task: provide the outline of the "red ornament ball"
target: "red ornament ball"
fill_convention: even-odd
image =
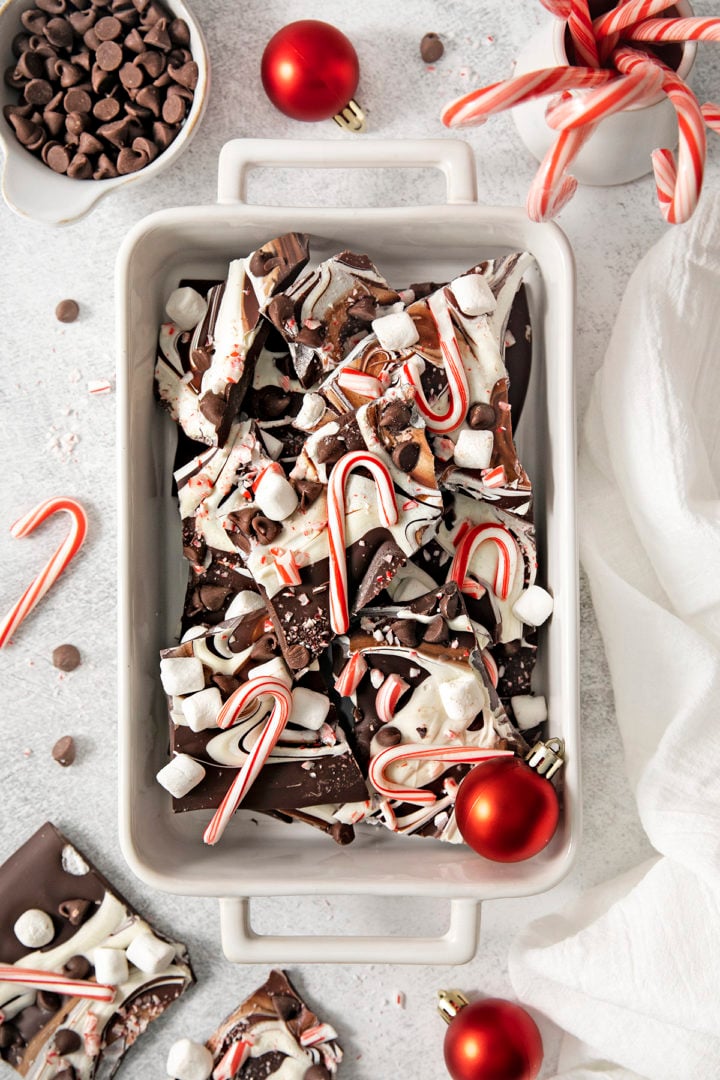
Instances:
[[[555,832],[559,816],[558,798],[554,786],[517,757],[499,757],[480,763],[470,771],[460,785],[455,806],[456,822],[465,842],[480,855],[497,862],[515,862],[530,858],[542,850],[550,841]]]
[[[538,1027],[528,1013],[519,1006],[502,999],[487,999],[469,1004],[460,1010],[447,1029],[444,1044],[445,1064],[453,1080],[533,1080],[538,1074],[543,1060],[543,1045]]]
[[[261,64],[261,75],[264,88],[270,100],[280,111],[294,119],[304,121],[317,121],[331,118],[347,105],[354,95],[359,81],[359,63],[356,51],[347,37],[335,27],[322,21],[307,19],[288,24],[274,35],[265,48]]]

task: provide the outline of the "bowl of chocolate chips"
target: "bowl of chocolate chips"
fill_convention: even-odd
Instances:
[[[0,10],[0,54],[4,73],[1,95],[0,143],[5,151],[1,193],[16,213],[49,224],[67,224],[86,214],[102,196],[126,183],[149,179],[171,164],[189,143],[204,113],[209,85],[209,62],[202,30],[183,0],[8,0]]]

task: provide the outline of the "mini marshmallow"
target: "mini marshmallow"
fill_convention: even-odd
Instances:
[[[129,976],[128,962],[124,950],[105,947],[97,947],[94,951],[93,960],[96,980],[99,984],[116,986],[127,981]]]
[[[172,657],[161,659],[160,665],[162,686],[168,696],[183,696],[203,690],[205,685],[205,680],[202,662],[197,657]]]
[[[205,776],[205,768],[190,756],[185,754],[178,754],[156,774],[156,779],[174,798],[181,799],[190,792]]]
[[[543,695],[520,695],[509,698],[517,725],[520,730],[526,730],[533,728],[546,721],[548,716],[546,700]]]
[[[51,942],[56,934],[52,918],[44,911],[40,909],[28,909],[16,921],[14,925],[14,933],[19,942],[27,948],[32,949],[41,948]]]
[[[535,627],[542,625],[548,618],[553,611],[554,603],[553,597],[542,587],[532,584],[518,599],[513,606],[513,613],[523,622]]]
[[[173,944],[161,940],[149,931],[144,931],[134,938],[126,950],[127,959],[141,971],[147,974],[157,974],[172,965],[175,959],[176,950]]]
[[[455,279],[450,283],[450,288],[461,311],[468,316],[477,316],[493,312],[497,305],[497,301],[485,277],[478,273],[471,273]]]
[[[173,291],[167,301],[165,309],[169,317],[181,331],[187,331],[193,329],[205,316],[208,306],[206,301],[201,294],[191,287],[182,287]]]
[[[489,467],[492,456],[494,441],[493,431],[481,430],[463,429],[460,433],[455,446],[454,456],[455,464],[462,468],[481,470]]]
[[[276,657],[271,660],[248,670],[249,678],[268,677],[275,678],[284,683],[290,688],[292,685],[293,679],[283,659],[279,657]]]
[[[329,710],[329,701],[326,696],[303,687],[298,687],[292,691],[293,706],[292,711],[292,723],[303,728],[313,730],[319,730],[325,721]]]
[[[235,595],[232,600],[226,611],[225,617],[226,621],[248,614],[265,606],[264,602],[260,595],[249,590],[243,590]]]
[[[293,426],[304,431],[312,431],[319,423],[325,413],[326,407],[324,400],[319,394],[311,393],[304,396],[302,405],[299,412],[292,422]]]
[[[439,685],[439,694],[446,713],[450,720],[458,722],[471,722],[482,709],[484,702],[483,692],[479,682],[474,676],[467,674]]]
[[[373,321],[372,328],[381,347],[389,351],[399,351],[410,347],[419,340],[418,330],[411,316],[405,310],[384,316]]]
[[[208,1080],[213,1070],[214,1060],[212,1053],[203,1045],[186,1038],[177,1041],[172,1045],[168,1054],[166,1069],[167,1075],[175,1080]]]
[[[197,732],[217,726],[217,719],[222,706],[222,698],[218,687],[209,687],[184,699],[182,709],[183,715],[187,724],[193,732]]]
[[[298,497],[296,492],[285,476],[273,469],[268,468],[261,476],[254,493],[256,504],[262,513],[274,521],[282,521],[293,513],[298,505]]]

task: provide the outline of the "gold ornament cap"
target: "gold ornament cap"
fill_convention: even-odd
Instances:
[[[442,990],[438,992],[438,1012],[448,1025],[449,1025],[462,1009],[466,1007],[469,1003],[468,999],[458,990]]]
[[[538,741],[526,756],[524,761],[540,775],[549,780],[561,769],[564,763],[564,740],[560,738],[551,738],[546,742]]]
[[[362,109],[355,99],[351,99],[346,106],[333,116],[334,121],[343,129],[353,133],[364,133],[366,130],[366,118]]]

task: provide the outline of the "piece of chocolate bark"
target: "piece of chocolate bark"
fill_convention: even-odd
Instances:
[[[0,978],[0,1059],[15,1067],[19,1075],[36,1080],[88,1080],[114,1077],[126,1052],[152,1021],[157,1020],[194,980],[185,947],[161,935],[136,912],[63,834],[48,822],[0,867],[0,963],[14,966],[14,978],[28,977],[27,984]],[[105,985],[116,988],[111,1000],[94,1000]],[[43,989],[43,975],[50,982]]]
[[[302,234],[289,233],[268,242],[248,256],[231,262],[225,282],[210,288],[205,299],[189,286],[176,290],[168,300],[169,321],[161,325],[155,378],[158,397],[190,439],[211,445],[223,445],[240,410],[256,359],[267,337],[269,325],[262,316],[273,296],[293,281],[308,261],[308,238]]]
[[[206,1043],[213,1057],[214,1067],[213,1075],[231,1080],[271,1080],[275,1077],[290,1080],[329,1080],[336,1075],[343,1053],[337,1041],[337,1034],[330,1024],[322,1022],[300,996],[284,971],[273,970],[266,981],[226,1018]]]

